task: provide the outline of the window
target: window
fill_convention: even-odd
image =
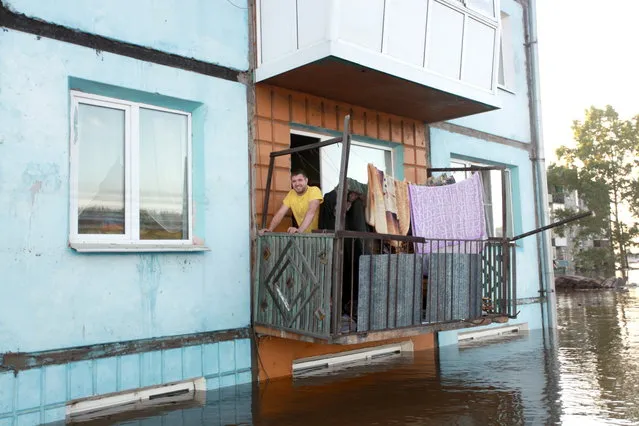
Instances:
[[[192,243],[191,162],[191,118],[190,113],[71,91],[71,189],[70,244],[149,245],[188,245]]]
[[[487,231],[489,237],[503,237],[503,209],[506,208],[507,220],[507,236],[513,236],[513,219],[512,196],[510,172],[507,168],[505,175],[506,181],[506,198],[504,203],[502,192],[502,175],[501,170],[486,170],[481,172],[484,191],[483,196],[486,219]],[[489,166],[490,165],[460,160],[451,160],[451,167]],[[470,177],[471,172],[453,172],[456,182]]]
[[[341,161],[342,144],[338,143],[300,154],[294,154],[291,158],[291,166],[292,170],[300,168],[305,170],[309,176],[309,184],[319,185],[323,193],[331,192],[338,184]],[[347,176],[360,182],[366,184],[368,180],[367,164],[371,163],[380,170],[389,175],[394,176],[393,159],[393,151],[390,147],[367,143],[351,139]],[[292,148],[327,140],[332,137],[296,130],[292,130],[291,135],[291,144]]]
[[[514,89],[514,60],[512,32],[510,18],[507,14],[501,12],[501,28],[500,47],[498,75],[498,87],[511,91]]]
[[[365,143],[353,140],[351,143],[349,157],[347,176],[359,182],[366,184],[368,183],[368,171],[367,166],[370,162],[377,168],[386,174],[392,176],[394,175],[392,153],[390,148]],[[342,148],[342,143],[322,148],[321,152],[322,182],[322,188],[324,192],[328,192],[334,189],[338,185]]]

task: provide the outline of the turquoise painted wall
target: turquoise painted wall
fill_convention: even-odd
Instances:
[[[501,109],[471,116],[451,121],[452,123],[523,142],[530,143],[531,141],[529,106],[529,94],[527,82],[527,70],[525,48],[524,15],[522,6],[514,0],[501,0],[501,10],[508,15],[512,31],[513,73],[512,84],[510,88],[511,92],[498,89],[499,99],[502,105]]]
[[[0,307],[0,351],[39,351],[77,346],[245,327],[250,325],[249,176],[246,87],[241,84],[136,60],[10,30],[0,32],[0,166],[0,269],[2,273]],[[204,253],[110,254],[80,254],[67,247],[69,228],[69,89],[78,79],[91,81],[122,89],[122,93],[143,93],[161,100],[171,99],[184,100],[184,105],[199,105],[193,115],[194,188],[196,217],[196,233],[212,250]]]
[[[173,0],[80,0],[59,0],[53,1],[31,0],[3,0],[4,4],[12,10],[27,16],[90,33],[200,60],[243,70],[248,69],[248,15],[247,0],[191,0],[187,1]]]
[[[535,228],[533,184],[533,174],[528,152],[524,150],[454,133],[439,129],[431,128],[431,157],[433,167],[449,167],[452,157],[462,157],[484,163],[507,166],[511,169],[512,179],[513,208],[514,228],[516,234],[528,231]],[[517,294],[518,298],[538,297],[539,284],[538,261],[536,238],[533,236],[517,241],[517,273],[518,279]]]
[[[251,383],[252,378],[250,341],[246,339],[166,350],[51,366],[23,371],[16,378],[12,372],[0,372],[0,426],[22,425],[34,425],[63,420],[66,414],[65,405],[67,401],[91,396],[195,378],[205,377],[208,390]],[[242,411],[250,413],[250,405]]]

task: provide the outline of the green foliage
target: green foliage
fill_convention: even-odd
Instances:
[[[575,266],[577,271],[581,274],[590,276],[594,273],[601,274],[607,277],[614,275],[615,265],[615,260],[614,255],[609,248],[591,248],[589,249],[583,250],[575,255]]]
[[[572,126],[576,143],[575,149],[563,146],[557,150],[557,155],[564,165],[552,165],[548,171],[549,192],[560,189],[578,190],[589,209],[595,212],[596,217],[579,222],[579,238],[585,239],[598,235],[609,235],[617,257],[616,259],[621,268],[626,267],[626,255],[628,248],[635,244],[633,239],[639,235],[639,229],[635,223],[626,223],[622,216],[623,207],[639,216],[639,182],[637,178],[637,169],[639,153],[639,116],[625,121],[620,119],[618,114],[610,105],[603,109],[592,107],[585,112],[585,119],[581,121],[574,121]]]

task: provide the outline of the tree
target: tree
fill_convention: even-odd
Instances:
[[[634,245],[633,239],[639,235],[639,229],[633,218],[624,216],[624,212],[639,213],[639,182],[637,178],[637,170],[639,150],[639,115],[627,120],[620,119],[618,114],[610,105],[603,109],[592,107],[585,112],[585,119],[581,121],[574,121],[572,127],[576,144],[575,148],[561,146],[557,151],[557,157],[566,165],[561,171],[569,184],[573,184],[579,189],[587,204],[597,215],[601,214],[603,219],[609,219],[609,232],[612,248],[615,252],[615,261],[625,278],[627,273],[627,253],[629,248]],[[596,219],[592,221],[594,228],[604,229]]]

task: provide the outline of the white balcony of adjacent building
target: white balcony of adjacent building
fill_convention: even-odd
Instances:
[[[567,238],[565,237],[554,237],[553,240],[553,246],[556,247],[566,247],[567,245]]]
[[[257,0],[257,64],[255,80],[364,107],[430,122],[434,122],[466,116],[499,108],[497,89],[500,30],[499,0]]]

